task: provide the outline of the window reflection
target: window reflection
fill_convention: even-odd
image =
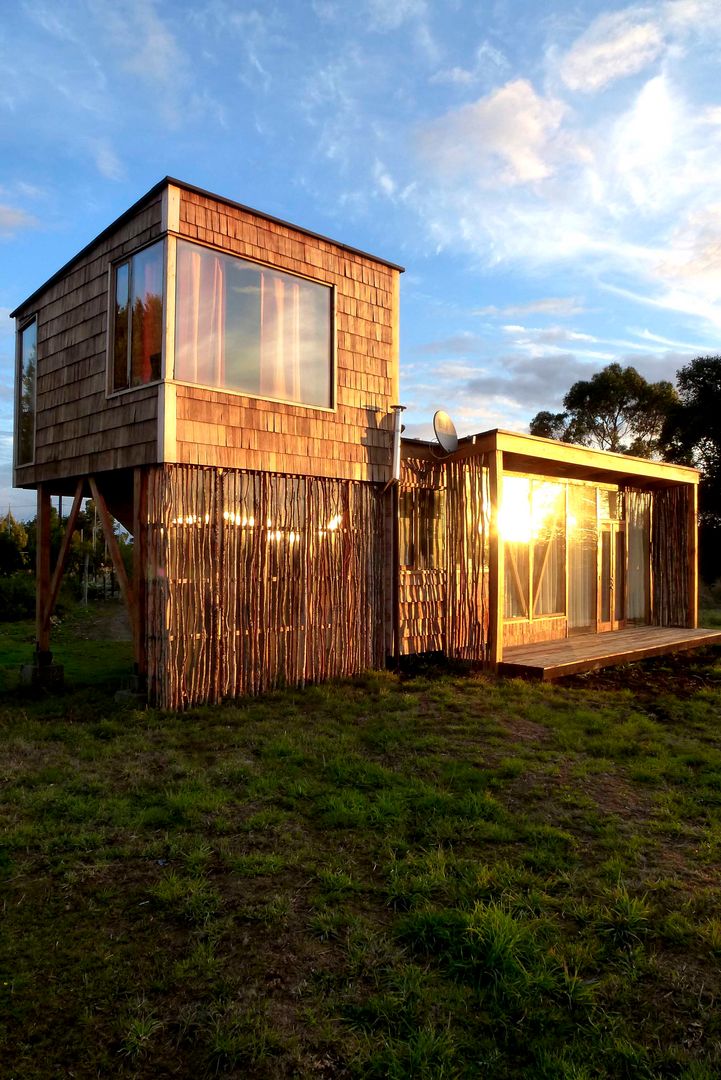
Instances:
[[[113,389],[118,390],[159,380],[161,375],[163,320],[163,243],[158,243],[140,251],[115,268],[115,302],[113,348]]]
[[[180,240],[177,246],[177,285],[175,351],[175,379],[236,390],[264,397],[324,407],[332,406],[331,367],[331,288]]]
[[[16,461],[18,465],[31,463],[34,459],[35,415],[35,393],[37,358],[37,320],[33,321],[23,329],[20,336],[19,377],[19,394],[17,418],[16,447]]]
[[[445,546],[444,542],[445,524],[445,490],[419,488],[400,492],[399,509],[400,566],[409,569],[443,569],[445,565]]]

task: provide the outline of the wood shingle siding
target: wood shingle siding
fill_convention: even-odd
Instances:
[[[160,193],[137,214],[93,246],[62,275],[54,279],[15,313],[20,319],[36,313],[38,324],[35,463],[17,468],[16,479],[23,486],[151,463],[156,460],[157,432],[157,386],[140,387],[130,395],[108,398],[106,394],[106,370],[108,322],[108,273],[110,264],[138,247],[161,236],[162,221]]]
[[[392,437],[389,410],[394,401],[398,345],[393,305],[399,270],[287,226],[181,188],[179,206],[179,236],[213,246],[234,255],[333,286],[335,301],[335,409],[323,410],[184,384],[177,384],[176,461],[185,463],[305,473],[311,475],[380,482],[388,480]]]

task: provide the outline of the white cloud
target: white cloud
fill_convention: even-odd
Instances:
[[[555,97],[542,95],[526,80],[516,80],[460,109],[452,109],[423,127],[419,135],[420,154],[430,181],[413,196],[437,247],[468,251],[488,268],[504,263],[535,271],[565,264],[593,282],[604,281],[641,295],[669,308],[721,325],[721,186],[717,167],[721,156],[721,128],[714,113],[698,108],[680,93],[671,69],[646,81],[631,100],[610,97],[588,117]],[[493,307],[479,309],[478,314],[501,314]]]
[[[38,224],[36,219],[25,211],[18,208],[5,205],[0,205],[0,237],[10,237],[20,230],[34,227]]]
[[[108,179],[118,181],[123,179],[125,175],[124,167],[107,139],[101,139],[91,142],[91,151],[100,174]]]
[[[455,66],[438,70],[432,77],[430,81],[435,84],[448,84],[462,86],[468,86],[479,82],[490,74],[494,74],[508,67],[508,61],[502,52],[488,42],[484,42],[476,49],[473,67],[469,68]]]
[[[380,161],[376,160],[374,164],[373,174],[377,188],[384,196],[391,198],[395,195],[397,185],[392,177],[385,167]]]
[[[122,69],[151,88],[154,95],[153,105],[159,108],[166,122],[177,127],[184,118],[183,102],[192,78],[190,65],[168,24],[158,13],[155,0],[87,0],[96,19],[104,28],[107,42],[120,54]]]
[[[49,5],[39,0],[24,0],[23,9],[36,24],[49,34],[59,40],[76,44],[78,39],[71,26],[62,18],[61,13],[55,4]]]
[[[662,276],[693,287],[708,298],[716,300],[721,299],[721,203],[715,203],[689,213],[672,234],[672,245],[668,256],[657,267]]]
[[[560,62],[560,77],[570,89],[583,92],[595,92],[620,78],[639,73],[660,55],[664,48],[665,42],[663,29],[658,20],[658,9],[644,6],[600,15],[576,41]]]
[[[559,149],[565,156],[565,149],[557,145],[556,138],[567,108],[560,100],[539,96],[529,81],[519,78],[468,105],[452,110],[426,126],[420,137],[421,155],[442,175],[471,175],[480,187],[535,182],[545,179],[555,171]]]
[[[492,305],[477,309],[472,313],[476,315],[507,317],[531,314],[546,314],[558,317],[565,317],[581,313],[586,309],[576,298],[555,298],[551,297],[520,304],[507,305],[501,308]]]

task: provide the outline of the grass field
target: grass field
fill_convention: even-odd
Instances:
[[[63,696],[33,699],[14,689],[9,669],[27,655],[29,626],[0,627],[0,669],[7,668],[0,717],[0,886],[3,932],[0,942],[0,1076],[22,1080],[75,1077],[549,1078],[675,1078],[707,1080],[721,1076],[721,657],[718,652],[652,662],[551,687],[427,669],[401,678],[385,673],[180,715],[118,708],[104,679],[128,670],[129,644],[93,641],[99,623],[89,614],[59,628],[56,648],[72,683]]]

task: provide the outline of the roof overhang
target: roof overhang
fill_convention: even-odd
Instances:
[[[462,438],[456,451],[443,460],[461,460],[474,455],[500,451],[503,455],[503,468],[505,472],[516,472],[583,480],[594,482],[655,487],[681,483],[698,484],[699,472],[690,467],[667,463],[570,444],[516,432],[495,429],[490,431]],[[413,453],[425,457],[441,458],[436,444],[419,440],[404,439],[405,457]]]

